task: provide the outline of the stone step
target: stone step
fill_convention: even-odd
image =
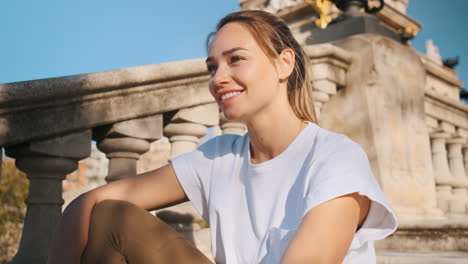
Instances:
[[[377,251],[377,263],[380,264],[468,264],[468,252],[444,252],[422,253],[394,252],[381,252]]]

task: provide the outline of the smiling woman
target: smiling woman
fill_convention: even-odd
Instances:
[[[208,259],[172,229],[144,210],[190,200],[210,226],[212,237],[212,249],[216,263],[370,263],[376,263],[373,241],[388,236],[396,229],[396,218],[372,174],[367,156],[360,146],[345,136],[322,129],[316,124],[311,97],[312,87],[307,75],[307,58],[283,20],[263,11],[243,11],[230,14],[221,20],[208,50],[207,67],[210,73],[209,89],[227,119],[244,122],[249,129],[245,136],[229,135],[218,136],[193,151],[174,158],[170,164],[160,169],[105,185],[80,196],[65,211],[52,246],[49,263],[117,263],[124,260],[130,263],[209,263]],[[112,221],[116,216],[120,219],[119,223]]]

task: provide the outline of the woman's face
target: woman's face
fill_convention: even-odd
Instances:
[[[255,114],[266,113],[274,107],[275,101],[279,100],[279,96],[283,96],[287,93],[281,93],[280,82],[275,64],[275,59],[269,58],[258,44],[250,32],[244,26],[239,23],[232,22],[225,25],[217,32],[209,48],[208,57],[206,63],[211,75],[209,83],[210,92],[218,103],[227,119],[247,122]]]

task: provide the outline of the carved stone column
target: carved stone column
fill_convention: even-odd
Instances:
[[[46,263],[50,244],[53,232],[61,216],[63,200],[62,197],[62,181],[68,173],[72,172],[78,167],[78,161],[90,155],[91,137],[91,131],[85,131],[51,139],[36,141],[12,147],[7,147],[7,155],[16,158],[16,164],[19,169],[25,172],[30,181],[28,197],[25,202],[27,207],[22,236],[18,251],[11,263],[17,264],[24,263]]]
[[[468,178],[468,143],[465,143],[463,146],[463,156],[465,172],[465,173]],[[465,213],[468,214],[468,199],[467,202],[465,205]],[[468,197],[468,194],[467,195]]]
[[[468,143],[464,144],[463,148],[464,158],[464,166],[466,174],[468,174]]]
[[[452,192],[452,186],[454,182],[453,178],[450,171],[447,157],[446,144],[446,140],[451,136],[447,133],[441,132],[431,133],[431,138],[432,160],[434,175],[436,184],[437,202],[438,207],[445,213],[451,212],[450,208],[450,204],[453,203],[454,198]]]
[[[320,115],[322,108],[325,103],[329,101],[330,96],[336,94],[337,90],[337,85],[334,83],[326,79],[320,79],[322,80],[317,80],[313,82],[313,86],[314,90],[313,94],[315,113],[318,121],[319,119],[320,121]]]
[[[437,185],[436,188],[437,200],[437,204],[438,208],[442,210],[445,213],[449,213],[449,207],[450,201],[454,198],[452,194],[452,187],[449,185]]]
[[[168,137],[171,143],[171,158],[175,157],[183,153],[193,151],[199,144],[199,139],[207,134],[207,128],[205,125],[201,124],[185,122],[179,123],[172,123],[167,125],[164,130],[165,135]]]
[[[215,126],[219,124],[218,109],[216,103],[210,103],[189,108],[185,108],[180,110],[171,118],[169,123],[164,128],[164,134],[168,137],[171,144],[171,158],[172,158],[186,152],[194,150],[199,144],[199,139],[207,134],[207,126]]]
[[[450,171],[449,166],[447,155],[446,146],[446,140],[451,136],[447,133],[440,132],[431,134],[432,161],[435,179],[436,183],[440,185],[453,185],[453,178]]]
[[[240,122],[231,121],[225,118],[224,114],[221,111],[220,114],[220,126],[222,130],[222,134],[229,134],[244,135],[246,132],[246,125]]]
[[[181,109],[174,113],[166,113],[165,120],[164,135],[168,137],[171,144],[171,159],[181,154],[194,150],[200,143],[200,138],[206,135],[208,130],[207,127],[216,127],[219,123],[219,110],[216,103],[211,103],[193,107]],[[180,232],[189,240],[197,244],[201,241],[205,241],[204,243],[209,244],[209,237],[203,234],[210,233],[205,223],[197,212],[192,203],[190,201],[185,203],[176,205],[165,209],[157,214],[162,220],[174,227]]]
[[[452,174],[456,179],[461,181],[464,182],[468,182],[468,179],[466,175],[463,162],[463,158],[462,147],[465,142],[465,139],[461,138],[456,138],[448,140],[448,152],[449,166]]]
[[[465,139],[459,137],[448,140],[448,155],[449,165],[451,173],[455,180],[453,192],[454,196],[453,200],[450,204],[450,212],[454,214],[464,214],[466,211],[466,205],[468,202],[467,190],[468,186],[468,179],[465,172],[463,161],[462,145],[465,143]]]
[[[119,122],[111,125],[94,129],[94,135],[97,142],[97,147],[104,152],[109,160],[109,169],[106,181],[108,182],[136,175],[137,171],[137,161],[141,155],[149,150],[150,142],[161,138],[163,122],[162,115],[153,116]]]

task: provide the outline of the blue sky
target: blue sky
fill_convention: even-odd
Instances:
[[[238,0],[93,0],[72,1],[68,0],[11,0],[0,2],[0,83],[20,81],[100,71],[201,57],[205,56],[205,39],[208,33],[214,30],[216,22],[225,14],[238,10],[239,6]],[[444,58],[459,55],[462,61],[457,69],[463,82],[468,82],[468,31],[464,27],[468,26],[466,17],[463,13],[468,9],[468,0],[450,0],[443,4],[438,0],[410,0],[408,14],[425,26],[412,43],[420,51],[424,51],[424,43],[426,39],[433,39]]]

